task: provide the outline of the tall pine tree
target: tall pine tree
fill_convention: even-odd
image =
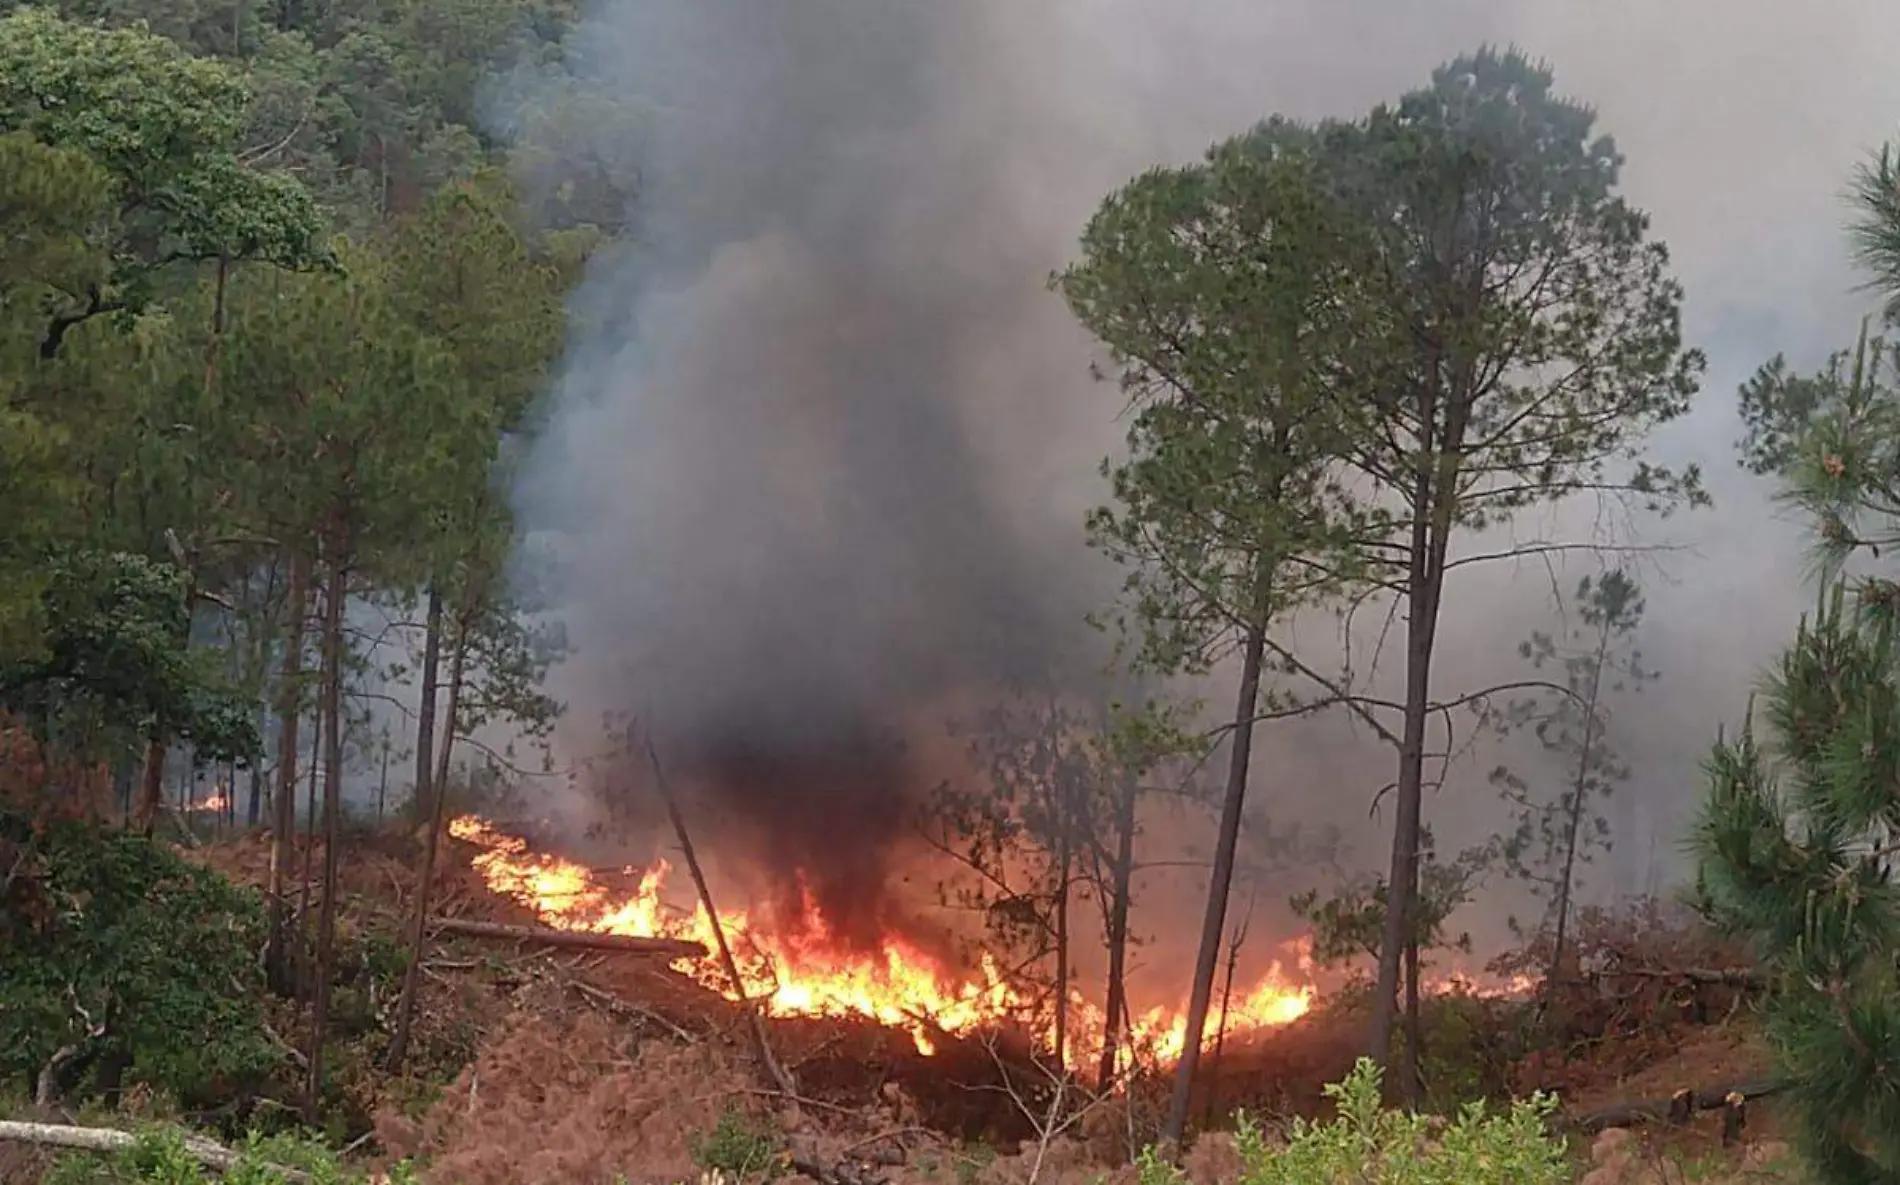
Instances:
[[[1718,743],[1707,764],[1710,784],[1696,835],[1703,902],[1711,917],[1751,939],[1772,979],[1762,1018],[1791,1085],[1799,1147],[1825,1185],[1868,1185],[1900,1178],[1900,890],[1893,877],[1900,836],[1900,585],[1881,570],[1900,541],[1900,388],[1886,343],[1863,334],[1857,350],[1835,358],[1819,376],[1796,377],[1776,358],[1742,389],[1744,467],[1780,476],[1783,496],[1813,522],[1823,577],[1819,604],[1771,673],[1764,695],[1766,737],[1758,740],[1750,723],[1733,743]],[[1890,303],[1897,290],[1888,247],[1900,241],[1900,206],[1893,202],[1892,157],[1884,155],[1862,175],[1857,246]]]

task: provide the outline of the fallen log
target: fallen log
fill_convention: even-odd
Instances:
[[[1573,983],[1594,983],[1605,979],[1634,978],[1677,980],[1697,985],[1745,988],[1759,988],[1767,985],[1768,977],[1764,972],[1750,968],[1711,969],[1707,968],[1668,968],[1618,967],[1592,973],[1586,976],[1567,980]]]
[[[139,1136],[116,1129],[0,1120],[0,1140],[44,1146],[103,1153],[122,1151],[138,1145]],[[196,1162],[219,1172],[226,1172],[237,1166],[240,1160],[238,1153],[201,1137],[185,1134],[182,1139],[182,1147]],[[290,1182],[308,1182],[312,1179],[308,1173],[287,1166],[267,1165],[269,1169]]]
[[[436,933],[488,940],[526,942],[561,948],[589,950],[672,959],[705,957],[708,952],[702,944],[691,940],[635,936],[585,931],[558,930],[549,927],[508,925],[453,918],[435,917],[430,920],[430,929]]]
[[[1734,1108],[1741,1102],[1773,1095],[1788,1089],[1790,1083],[1780,1078],[1718,1085],[1692,1090],[1681,1090],[1667,1098],[1626,1102],[1570,1118],[1567,1125],[1583,1134],[1594,1134],[1610,1128],[1629,1127],[1652,1121],[1683,1122],[1696,1111]]]

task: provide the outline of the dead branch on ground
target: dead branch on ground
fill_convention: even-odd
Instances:
[[[682,939],[634,936],[600,932],[559,930],[538,926],[508,925],[453,918],[433,917],[428,924],[434,933],[479,939],[536,943],[544,946],[588,950],[671,959],[686,958],[704,958],[708,953],[702,943]]]
[[[1737,1105],[1731,1096],[1739,1096],[1743,1102],[1776,1094],[1788,1089],[1791,1084],[1783,1079],[1766,1079],[1677,1091],[1668,1098],[1625,1102],[1577,1116],[1568,1121],[1568,1125],[1585,1134],[1594,1134],[1610,1128],[1629,1127],[1652,1121],[1685,1122],[1694,1112],[1730,1108]]]

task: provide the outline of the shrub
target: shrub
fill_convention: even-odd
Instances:
[[[282,1057],[268,1036],[261,1004],[265,993],[257,958],[264,937],[261,903],[254,894],[184,860],[160,842],[76,819],[35,825],[22,815],[0,811],[0,970],[0,1073],[33,1089],[50,1066],[61,1084],[104,1090],[140,1082],[185,1101],[222,1101],[266,1075]]]
[[[1325,1088],[1338,1107],[1337,1118],[1322,1124],[1297,1119],[1282,1146],[1271,1144],[1259,1126],[1243,1114],[1239,1119],[1235,1142],[1243,1165],[1241,1185],[1562,1185],[1571,1179],[1564,1146],[1546,1132],[1545,1121],[1556,1103],[1545,1095],[1514,1103],[1503,1115],[1489,1115],[1483,1103],[1471,1103],[1439,1132],[1428,1117],[1383,1108],[1380,1101],[1381,1072],[1369,1059],[1361,1059],[1346,1080]],[[1186,1177],[1151,1148],[1139,1160],[1140,1185],[1184,1185]]]
[[[743,1181],[754,1176],[770,1181],[778,1177],[784,1164],[782,1150],[773,1134],[752,1125],[743,1113],[733,1109],[723,1111],[712,1130],[694,1141],[691,1149],[695,1162],[705,1169],[731,1175],[735,1179]]]
[[[226,1185],[288,1185],[294,1178],[283,1170],[298,1171],[310,1185],[345,1185],[364,1180],[363,1174],[347,1171],[327,1149],[302,1141],[281,1137],[251,1139],[239,1150],[236,1164],[218,1174],[206,1169],[189,1150],[184,1133],[172,1128],[155,1128],[140,1133],[136,1145],[111,1155],[76,1153],[64,1157],[44,1179],[41,1185],[211,1185],[220,1180]],[[414,1173],[405,1162],[392,1167],[386,1178],[389,1185],[413,1185]]]

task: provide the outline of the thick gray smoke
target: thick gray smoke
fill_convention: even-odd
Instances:
[[[751,857],[771,873],[799,873],[831,922],[876,938],[889,857],[909,832],[902,808],[944,775],[906,744],[924,712],[965,691],[1086,678],[1083,614],[1100,593],[1077,576],[1074,507],[1054,512],[999,463],[985,436],[1018,428],[983,420],[1051,400],[1047,382],[1020,369],[979,379],[984,364],[1034,310],[1035,266],[987,138],[948,123],[970,29],[954,7],[929,0],[869,0],[791,5],[732,0],[656,0],[613,9],[586,49],[599,76],[624,77],[643,110],[645,190],[633,219],[644,249],[586,295],[628,314],[609,341],[581,342],[531,511],[556,515],[573,535],[568,577],[587,703],[642,713],[676,777],[751,832]]]
[[[583,294],[565,377],[520,504],[529,524],[560,540],[565,614],[580,656],[563,675],[579,736],[604,712],[648,711],[671,765],[708,801],[752,821],[758,862],[815,876],[822,905],[875,902],[902,800],[939,776],[919,750],[952,699],[1026,678],[1081,682],[1099,657],[1078,621],[1110,589],[1080,544],[1095,462],[1117,442],[1115,395],[1086,379],[1090,348],[1043,285],[1104,193],[1151,163],[1184,160],[1266,114],[1349,115],[1424,81],[1434,64],[1483,42],[1514,42],[1553,61],[1561,89],[1592,100],[1628,158],[1625,193],[1653,212],[1690,292],[1690,336],[1713,357],[1704,410],[1659,445],[1673,459],[1702,458],[1723,506],[1665,532],[1690,547],[1652,584],[1646,651],[1666,676],[1627,731],[1649,835],[1621,837],[1664,860],[1716,723],[1740,711],[1753,677],[1804,603],[1789,530],[1764,525],[1763,490],[1732,477],[1733,385],[1778,348],[1810,362],[1851,336],[1856,308],[1838,231],[1845,173],[1900,114],[1900,79],[1882,55],[1900,34],[1900,8],[1864,0],[1805,24],[1769,0],[1677,0],[1669,5],[1367,0],[609,0],[574,41],[584,74],[643,113],[596,133],[641,163],[640,249],[596,269]],[[1367,856],[1381,849],[1364,807],[1391,772],[1388,753],[1325,725],[1262,737],[1258,798],[1274,817],[1357,822]],[[1546,621],[1551,573],[1536,564],[1472,577],[1454,592],[1438,681],[1446,692],[1520,675],[1514,642]],[[1445,839],[1484,834],[1496,820],[1481,773],[1430,805]]]

